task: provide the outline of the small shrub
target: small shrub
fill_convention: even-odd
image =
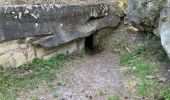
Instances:
[[[53,92],[53,97],[57,98],[58,97],[61,95],[57,92],[55,92],[54,94]]]
[[[163,88],[160,93],[159,100],[170,100],[170,86],[167,86]]]
[[[137,88],[137,92],[143,95],[144,96],[149,97],[153,97],[158,93],[157,84],[156,82],[152,80],[142,79],[140,82],[139,86]]]

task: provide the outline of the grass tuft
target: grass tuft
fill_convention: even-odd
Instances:
[[[119,100],[119,97],[118,96],[112,95],[113,96],[109,96],[108,99],[109,100]]]
[[[166,86],[162,89],[158,98],[158,100],[170,100],[170,86],[168,86],[170,85]]]
[[[121,55],[121,59],[120,63],[126,66],[128,66],[132,67],[129,71],[130,74],[135,74],[133,75],[137,76],[138,82],[138,84],[136,88],[137,92],[143,96],[149,98],[155,98],[159,100],[170,100],[170,88],[168,88],[169,86],[165,88],[165,86],[160,86],[157,79],[148,79],[147,76],[156,76],[157,72],[157,70],[160,68],[151,62],[153,61],[160,62],[165,62],[169,61],[167,56],[162,47],[159,39],[152,36],[149,36],[147,40],[145,42],[138,44],[135,50],[134,50],[130,53],[124,53]]]
[[[20,91],[24,89],[33,89],[37,87],[37,85],[38,81],[43,80],[53,80],[56,76],[56,72],[55,70],[61,67],[63,62],[66,57],[63,55],[59,55],[57,56],[52,58],[48,60],[41,59],[37,58],[32,61],[31,63],[20,66],[19,68],[11,69],[10,68],[6,69],[1,68],[0,71],[0,100],[15,100],[17,96],[18,96]]]
[[[112,52],[117,52],[119,47],[122,47],[122,45],[124,42],[125,41],[123,37],[119,37],[112,46]]]
[[[137,92],[141,94],[146,97],[151,97],[149,96],[155,97],[153,96],[157,95],[158,91],[158,87],[157,89],[158,85],[156,82],[157,81],[152,80],[142,79],[140,82],[138,87],[137,88]]]

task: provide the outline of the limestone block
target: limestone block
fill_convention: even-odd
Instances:
[[[80,52],[84,50],[85,48],[85,39],[84,38],[77,41],[77,46],[78,52]]]
[[[70,54],[75,52],[78,51],[77,44],[75,41],[73,42],[69,44],[68,43],[67,49],[67,53]]]
[[[41,58],[44,56],[45,56],[46,52],[44,48],[38,47],[35,48],[36,53],[36,57]]]
[[[51,50],[47,50],[46,48],[46,56],[45,54],[44,59],[51,59],[49,58],[54,57],[58,55],[59,54],[67,54],[68,52],[68,47],[65,45],[61,45],[63,46],[60,46]]]
[[[10,67],[14,67],[15,66],[15,62],[13,58],[10,53],[8,53],[6,54],[0,55],[0,66],[5,67],[3,68]]]
[[[27,62],[25,51],[27,50],[20,50],[16,52],[13,54],[13,56],[16,62],[16,65],[14,66],[18,67]]]
[[[27,50],[28,61],[32,61],[35,57],[36,59],[36,56],[35,51],[33,47],[29,47]]]
[[[19,45],[18,45],[16,41],[9,41],[11,42],[0,43],[0,54],[9,52],[10,51],[17,49]]]
[[[29,44],[23,43],[19,45],[20,48],[24,48],[24,49],[28,47],[28,45]]]

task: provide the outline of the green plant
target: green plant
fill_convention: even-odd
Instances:
[[[99,96],[104,96],[104,93],[101,89],[99,92]]]
[[[47,84],[48,88],[53,89],[54,89],[54,84],[50,83]]]
[[[162,62],[168,62],[169,60],[169,58],[168,58],[166,53],[163,48],[161,44],[160,38],[157,37],[150,34],[145,42],[146,49],[147,53],[146,51],[145,56],[147,56],[149,59],[149,56],[154,57],[154,59],[159,61]]]
[[[123,37],[119,37],[116,42],[112,45],[112,50],[114,53],[116,49],[121,47],[121,46],[124,42],[125,41]]]
[[[118,96],[112,95],[113,96],[109,96],[108,99],[109,100],[119,100],[119,97]]]
[[[143,95],[144,96],[149,97],[153,96],[152,97],[158,94],[158,89],[157,88],[158,84],[153,80],[142,79],[140,82],[139,86],[137,88],[137,92]]]
[[[152,75],[154,75],[156,72],[157,67],[153,64],[152,65],[149,61],[149,64],[145,59],[144,57],[143,59],[143,55],[146,55],[148,52],[148,50],[145,44],[142,43],[137,46],[135,50],[130,53],[126,53],[121,56],[121,61],[120,61],[122,64],[127,66],[128,65],[132,67],[129,72],[132,74],[133,74],[139,78],[139,84],[137,86],[137,92],[142,95],[146,97],[155,97],[153,96],[159,93],[157,92],[159,92],[157,88],[158,84],[156,81],[147,79],[146,77]]]
[[[159,100],[170,100],[170,86],[165,86],[161,91],[159,96]]]
[[[37,87],[37,82],[41,80],[48,80],[48,82],[52,80],[56,77],[56,72],[55,70],[61,67],[63,62],[66,57],[63,55],[57,55],[57,56],[52,58],[48,60],[40,59],[37,58],[35,59],[30,63],[23,65],[18,68],[7,68],[9,69],[0,68],[0,100],[15,100],[15,99],[18,95],[19,92],[24,89],[33,89]]]
[[[57,92],[56,92],[54,93],[53,94],[53,95],[55,98],[60,96],[61,95]]]
[[[30,98],[32,99],[30,100],[39,100],[39,98],[35,96]]]

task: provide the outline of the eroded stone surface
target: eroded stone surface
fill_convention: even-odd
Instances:
[[[48,59],[57,55],[58,54],[66,54],[77,53],[81,53],[84,49],[84,39],[78,39],[80,40],[76,40],[69,43],[64,44],[54,48],[48,49],[41,47],[35,47],[29,44],[24,43],[20,44],[15,41],[11,41],[6,43],[7,44],[1,44],[0,47],[0,67],[17,67],[21,66],[21,65],[31,61],[35,58],[41,58]],[[9,50],[9,51],[1,53],[1,51],[5,51],[3,50]],[[13,46],[12,47],[14,46],[14,48],[7,48],[9,47]]]
[[[26,53],[26,51],[24,50],[20,50],[16,52],[15,52],[13,56],[13,57],[16,61],[15,66],[19,66],[27,62]],[[12,66],[14,66],[13,64]],[[9,61],[10,61],[10,60],[9,59]]]
[[[163,46],[169,57],[170,57],[170,23],[170,0],[129,0],[128,3],[128,7],[127,16],[130,21],[134,24],[138,26],[141,28],[141,25],[143,29],[141,30],[147,30],[148,32],[152,32],[153,30],[152,28],[156,29],[154,30],[154,34],[161,37],[162,46]]]
[[[85,37],[102,28],[109,27],[113,27],[117,26],[120,21],[118,17],[116,15],[112,15],[112,10],[111,10],[109,5],[104,4],[90,5],[69,5],[49,4],[45,4],[41,5],[21,5],[15,6],[0,6],[0,29],[1,33],[0,37],[0,42],[29,37],[42,36],[40,35],[45,36],[31,43],[33,44],[42,46],[46,48],[51,48],[71,41],[75,39]]]
[[[119,17],[123,17],[123,13],[119,9],[116,2],[110,5],[106,4],[92,4],[80,5],[74,4],[76,5],[64,4],[52,4],[30,5],[12,5],[0,6],[0,56],[8,53],[12,56],[12,60],[9,60],[9,62],[15,62],[11,66],[17,67],[27,62],[28,62],[37,57],[39,58],[43,58],[47,59],[61,53],[70,53],[81,52],[84,48],[84,38],[90,35],[95,33],[95,32],[107,27],[116,27],[120,21]],[[12,43],[13,40],[16,43]]]
[[[159,18],[159,14],[163,4],[163,1],[159,0],[128,0],[127,16],[130,21],[137,26],[139,26],[137,27],[142,29],[140,30],[151,30],[150,26],[151,27],[157,27],[157,18]]]
[[[162,44],[169,57],[170,57],[170,7],[169,9],[170,5],[170,0],[167,0],[167,1],[163,9],[160,14],[160,19],[158,29],[157,29],[159,34],[160,34]]]
[[[0,55],[0,67],[4,66],[3,67],[5,68],[13,66],[15,64],[15,60],[14,59],[11,55],[11,53],[5,53],[7,54]]]

